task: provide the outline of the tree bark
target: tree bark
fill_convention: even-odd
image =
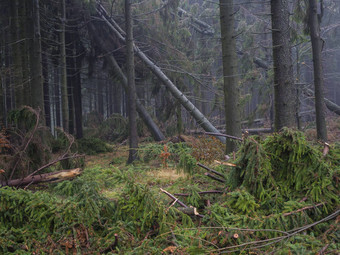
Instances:
[[[161,141],[165,139],[165,137],[162,132],[158,127],[142,104],[138,98],[136,100],[136,109],[139,114],[139,115],[146,125],[154,138],[157,141]],[[116,73],[118,73],[122,81],[123,86],[124,84],[124,89],[127,91],[128,88],[127,79],[116,61],[113,56],[107,56],[108,64],[114,69]]]
[[[322,62],[322,58],[321,53],[323,45],[322,40],[320,37],[320,23],[319,18],[317,12],[317,0],[309,0],[309,22],[310,34],[312,46],[313,57],[314,77],[315,100],[316,122],[317,135],[318,139],[323,141],[327,141],[327,130],[325,116],[325,104],[323,99],[324,95],[324,83]]]
[[[219,132],[200,111],[191,103],[188,99],[171,81],[163,72],[160,68],[151,61],[138,47],[134,45],[134,52],[155,75],[168,89],[173,95],[186,109],[195,119],[197,122],[205,131],[219,133]],[[119,27],[117,23],[107,14],[103,6],[99,2],[97,11],[100,16],[105,22],[108,26],[122,42],[125,42],[125,38],[123,30]],[[225,143],[226,138],[222,137],[218,137],[218,139]]]
[[[68,107],[69,109],[68,100],[68,88],[67,79],[66,58],[66,47],[65,34],[66,12],[66,4],[65,0],[63,0],[59,3],[61,3],[61,17],[60,38],[60,55],[61,77],[61,93],[62,103],[61,101],[62,107],[62,121],[63,129],[68,132],[69,124],[69,116]]]
[[[63,181],[69,179],[71,179],[81,174],[82,170],[81,168],[75,168],[77,169],[63,170],[59,171],[50,173],[40,174],[31,176],[24,178],[11,180],[7,181],[9,182],[3,181],[0,182],[0,186],[23,186],[31,184],[39,183],[44,182],[52,182]]]
[[[297,105],[296,90],[294,84],[293,66],[292,65],[290,42],[289,12],[288,5],[288,0],[271,0],[272,28],[273,51],[274,73],[274,113],[275,111],[274,127],[275,131],[278,131],[284,127],[290,127],[292,128],[296,127],[296,117]]]
[[[241,131],[239,97],[238,78],[238,74],[235,37],[234,28],[234,19],[233,0],[220,0],[220,17],[221,31],[222,53],[224,84],[224,92],[225,114],[226,134],[238,137],[241,137],[242,132]],[[227,154],[236,150],[237,148],[237,144],[235,140],[226,139],[226,152]]]
[[[134,50],[133,48],[134,44],[133,39],[133,22],[131,4],[131,0],[125,0],[125,13],[126,35],[126,51],[127,55],[126,57],[127,73],[128,91],[127,89],[128,96],[129,130],[129,154],[128,163],[131,163],[137,159],[138,140],[137,127],[136,97],[135,76],[134,54]]]
[[[36,109],[36,108],[40,108],[41,111],[44,115],[44,99],[43,86],[42,63],[41,40],[40,27],[39,0],[33,0],[33,59],[31,59],[31,74],[32,84],[31,88],[32,100],[32,107]]]

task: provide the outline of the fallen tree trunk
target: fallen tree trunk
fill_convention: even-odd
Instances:
[[[1,186],[23,186],[31,184],[39,183],[44,182],[56,182],[71,179],[81,174],[82,170],[81,168],[75,168],[77,169],[63,170],[55,172],[36,175],[25,177],[25,178],[10,180],[8,182],[4,181],[0,182]]]
[[[324,98],[324,101],[327,108],[331,111],[339,115],[340,115],[340,106],[338,105],[326,98]],[[306,91],[309,95],[314,97],[314,91],[313,91],[310,89],[306,89]]]
[[[164,135],[153,120],[138,98],[137,97],[136,104],[136,108],[139,115],[146,125],[151,133],[153,137],[156,141],[161,141],[165,139]],[[107,62],[114,71],[114,72],[118,74],[124,88],[126,92],[128,88],[127,78],[121,69],[114,57],[113,57],[111,53],[110,55],[106,55],[106,58]],[[107,46],[102,43],[106,40],[100,40],[99,38],[100,36],[95,26],[91,23],[89,23],[89,28],[91,32],[96,36],[93,36],[93,37],[97,44],[106,52],[110,52],[110,51]]]
[[[324,101],[327,108],[331,111],[339,115],[340,115],[340,106],[335,103],[324,97]],[[266,70],[269,70],[269,66],[264,60],[254,57],[253,60],[254,63],[260,67]],[[307,94],[314,97],[314,91],[310,89],[306,88],[303,90],[305,90]],[[236,52],[240,55],[241,55],[245,54],[241,51]]]
[[[188,99],[172,82],[163,72],[159,67],[155,64],[134,44],[134,49],[135,53],[144,63],[167,88],[172,94],[185,108],[195,119],[196,121],[204,130],[209,132],[220,133],[210,122]],[[124,44],[125,42],[125,38],[123,30],[119,26],[107,13],[105,9],[98,0],[97,2],[97,12],[101,18],[107,25]],[[219,136],[218,139],[225,143],[226,139],[223,137]]]

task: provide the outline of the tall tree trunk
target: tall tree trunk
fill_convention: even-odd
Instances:
[[[19,9],[22,8],[18,0],[12,0],[10,4],[11,10],[11,15],[10,26],[11,34],[12,48],[13,64],[11,69],[11,73],[13,78],[13,83],[15,94],[15,104],[16,108],[22,107],[23,103],[23,90],[22,69],[21,47],[22,45],[21,40],[22,34],[20,31],[19,13]]]
[[[39,0],[33,0],[33,59],[31,59],[31,74],[32,84],[31,88],[32,100],[32,108],[40,108],[42,114],[44,114],[44,99],[43,86],[42,63],[41,40],[40,27]]]
[[[135,77],[134,54],[134,50],[133,45],[134,47],[133,36],[133,23],[131,5],[131,0],[125,0],[125,13],[126,35],[126,54],[127,52],[126,61],[127,69],[128,93],[129,107],[128,105],[129,121],[129,154],[128,163],[131,163],[137,159],[138,140],[137,127],[136,96]]]
[[[274,73],[274,110],[275,114],[274,125],[274,129],[277,131],[284,127],[296,127],[296,117],[297,105],[296,92],[294,84],[293,68],[292,64],[290,42],[290,34],[288,0],[271,0],[272,28],[273,51]]]
[[[44,79],[43,84],[44,102],[44,106],[45,112],[44,111],[45,117],[46,126],[51,127],[51,113],[50,108],[49,83],[49,74],[48,76],[49,69],[49,65],[46,54],[44,54],[42,55],[43,61],[43,75]]]
[[[309,24],[313,56],[314,77],[315,99],[316,123],[317,133],[317,138],[323,141],[327,141],[327,131],[325,117],[325,104],[323,99],[324,97],[324,83],[322,62],[322,58],[321,53],[323,45],[322,39],[320,37],[320,26],[321,14],[318,18],[317,7],[317,0],[309,0]],[[321,12],[323,11],[322,8],[323,8],[321,3]]]
[[[80,50],[78,46],[76,41],[74,44],[76,56],[74,60],[74,68],[75,72],[74,77],[73,91],[74,99],[75,121],[76,131],[76,138],[79,139],[83,137],[82,115],[82,102],[81,83],[81,79],[80,75],[81,69],[81,65]]]
[[[222,50],[224,84],[224,95],[225,111],[226,133],[233,136],[240,137],[242,133],[241,128],[239,107],[239,101],[238,74],[235,36],[234,29],[234,19],[233,0],[220,0],[220,15]],[[237,144],[235,140],[226,139],[226,153],[229,153],[237,149]]]
[[[65,33],[66,26],[65,28],[66,18],[66,4],[65,0],[61,0],[61,17],[60,38],[60,54],[61,60],[60,58],[61,66],[61,82],[62,112],[62,118],[63,130],[68,131],[69,126],[68,97],[68,91],[66,61],[66,48]]]
[[[68,124],[68,131],[70,134],[74,134],[74,97],[73,93],[74,83],[74,73],[75,75],[74,68],[74,55],[73,48],[72,46],[74,42],[74,31],[72,31],[72,29],[67,30],[69,31],[65,31],[65,45],[67,45],[66,50],[66,64],[67,82],[68,104],[68,117],[69,115]],[[75,25],[70,22],[70,26],[74,26]],[[69,18],[69,14],[67,12],[67,19]],[[71,19],[75,18],[71,16]]]

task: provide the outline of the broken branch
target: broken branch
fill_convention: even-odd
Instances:
[[[224,180],[217,177],[211,174],[206,172],[205,175],[217,181],[224,183],[225,181]]]
[[[206,166],[200,163],[197,163],[197,165],[215,174],[223,178],[224,178],[224,175],[221,173]]]

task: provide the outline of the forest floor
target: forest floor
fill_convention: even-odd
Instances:
[[[223,146],[215,139],[204,137],[186,137],[187,142],[141,143],[139,149],[139,161],[127,166],[128,146],[112,145],[112,152],[86,156],[83,174],[75,179],[58,183],[39,185],[31,190],[0,188],[0,254],[220,254],[224,253],[239,254],[338,254],[340,237],[339,222],[339,186],[340,146],[338,142],[333,142],[327,155],[323,155],[323,145],[307,142],[302,133],[286,130],[280,134],[269,135],[265,138],[253,136],[246,139],[241,143],[239,152],[228,162],[224,161]],[[217,174],[197,166],[198,161],[215,170]],[[198,192],[213,191],[207,195]],[[176,196],[175,200],[165,193]]]

